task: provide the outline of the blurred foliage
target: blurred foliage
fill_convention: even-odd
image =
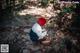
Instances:
[[[41,0],[41,5],[45,7],[48,5],[48,1],[50,0]]]

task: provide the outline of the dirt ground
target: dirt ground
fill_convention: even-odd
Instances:
[[[80,48],[79,50],[80,44],[79,46],[78,40],[77,38],[72,36],[74,32],[68,30],[66,26],[71,25],[72,19],[71,21],[72,17],[71,18],[72,14],[68,14],[69,16],[67,20],[66,19],[64,18],[68,15],[63,15],[65,16],[61,18],[63,19],[58,18],[60,17],[59,13],[63,10],[57,9],[59,10],[54,10],[59,7],[53,7],[53,5],[52,4],[48,4],[48,6],[46,7],[42,7],[38,6],[41,4],[34,5],[36,6],[32,5],[27,5],[27,3],[24,7],[23,5],[23,9],[18,11],[13,12],[15,13],[12,20],[12,18],[11,19],[12,15],[8,15],[11,17],[9,17],[8,21],[6,18],[5,20],[6,15],[5,15],[3,20],[4,20],[3,24],[0,25],[0,36],[1,34],[0,39],[0,44],[9,44],[10,48],[10,53],[79,53]],[[48,31],[48,33],[52,38],[52,44],[49,46],[45,46],[44,49],[42,45],[37,45],[35,46],[32,42],[29,37],[29,32],[34,23],[35,23],[40,16],[42,16],[46,18],[47,19],[47,23],[45,27]],[[70,21],[70,23],[66,22],[68,21],[66,20]],[[77,37],[79,34],[78,32]],[[58,4],[55,5],[58,6]],[[60,8],[62,5],[61,3],[61,5]],[[68,6],[67,4],[66,6]],[[65,24],[67,23],[69,24]],[[60,24],[62,25],[59,25]]]

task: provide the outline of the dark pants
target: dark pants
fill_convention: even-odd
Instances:
[[[32,28],[29,34],[30,35],[30,39],[33,41],[31,42],[38,42],[38,38],[39,38],[36,33],[32,31]]]

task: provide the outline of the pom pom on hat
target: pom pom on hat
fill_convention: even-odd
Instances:
[[[38,20],[38,24],[41,26],[44,26],[46,22],[46,19],[44,17],[40,17]]]

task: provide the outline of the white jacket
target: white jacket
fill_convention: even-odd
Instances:
[[[41,26],[37,23],[35,23],[32,28],[32,31],[36,33],[38,35],[39,39],[43,39],[43,36],[44,38],[47,34],[47,31],[46,30],[41,28]]]

